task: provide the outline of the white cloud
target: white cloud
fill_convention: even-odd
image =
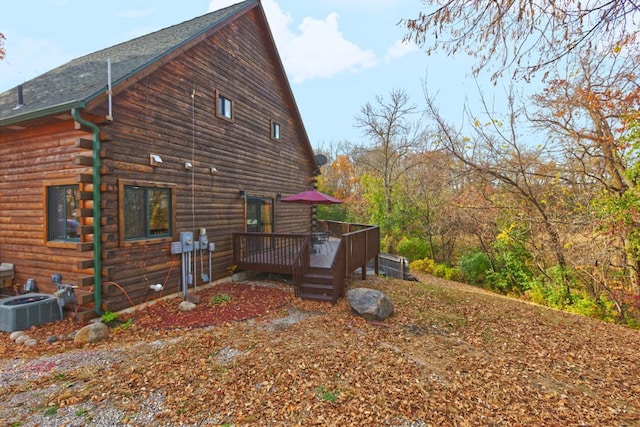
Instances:
[[[401,58],[413,52],[420,51],[420,49],[415,43],[411,42],[403,42],[402,40],[398,40],[396,43],[387,49],[384,58],[386,63],[388,63]]]
[[[375,54],[372,50],[362,48],[345,38],[339,28],[337,13],[331,13],[324,19],[318,19],[311,17],[304,18],[295,32],[290,28],[294,25],[290,15],[283,12],[276,0],[263,0],[262,4],[286,71],[293,82],[298,83],[316,78],[329,78],[344,72],[357,72],[377,65],[378,61]],[[234,0],[211,0],[209,4],[209,10],[216,10],[238,2]]]
[[[377,65],[376,54],[371,50],[365,50],[345,39],[338,27],[338,17],[337,13],[331,13],[324,21],[308,17],[303,19],[302,23],[299,27],[300,33],[281,48],[281,53],[285,67],[295,83],[299,83],[307,79],[332,77],[345,71],[357,72],[363,69]]]

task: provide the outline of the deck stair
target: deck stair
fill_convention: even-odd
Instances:
[[[304,277],[303,282],[299,285],[298,294],[299,297],[306,300],[324,301],[335,302],[334,299],[333,275],[330,268],[326,267],[311,267]]]

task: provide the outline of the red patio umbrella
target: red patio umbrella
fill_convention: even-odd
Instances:
[[[308,204],[336,204],[343,203],[343,201],[321,192],[320,192],[313,188],[309,188],[309,189],[300,193],[294,194],[287,197],[281,199],[282,202],[286,202]]]

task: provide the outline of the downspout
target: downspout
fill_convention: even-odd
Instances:
[[[92,131],[93,137],[93,230],[94,236],[93,240],[94,246],[94,310],[97,315],[101,316],[103,314],[102,307],[102,280],[101,273],[102,269],[101,262],[101,198],[100,189],[101,185],[100,172],[100,129],[97,125],[82,118],[76,108],[71,108],[71,114],[72,118],[81,125],[88,127]]]

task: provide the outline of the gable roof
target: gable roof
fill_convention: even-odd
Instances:
[[[18,86],[0,94],[0,125],[6,125],[61,112],[68,111],[72,108],[84,108],[89,101],[105,93],[107,89],[108,69],[107,62],[111,59],[111,78],[113,87],[162,59],[181,47],[186,45],[245,11],[259,5],[260,0],[247,0],[231,6],[114,46],[80,57],[22,84],[24,105],[18,108]]]

